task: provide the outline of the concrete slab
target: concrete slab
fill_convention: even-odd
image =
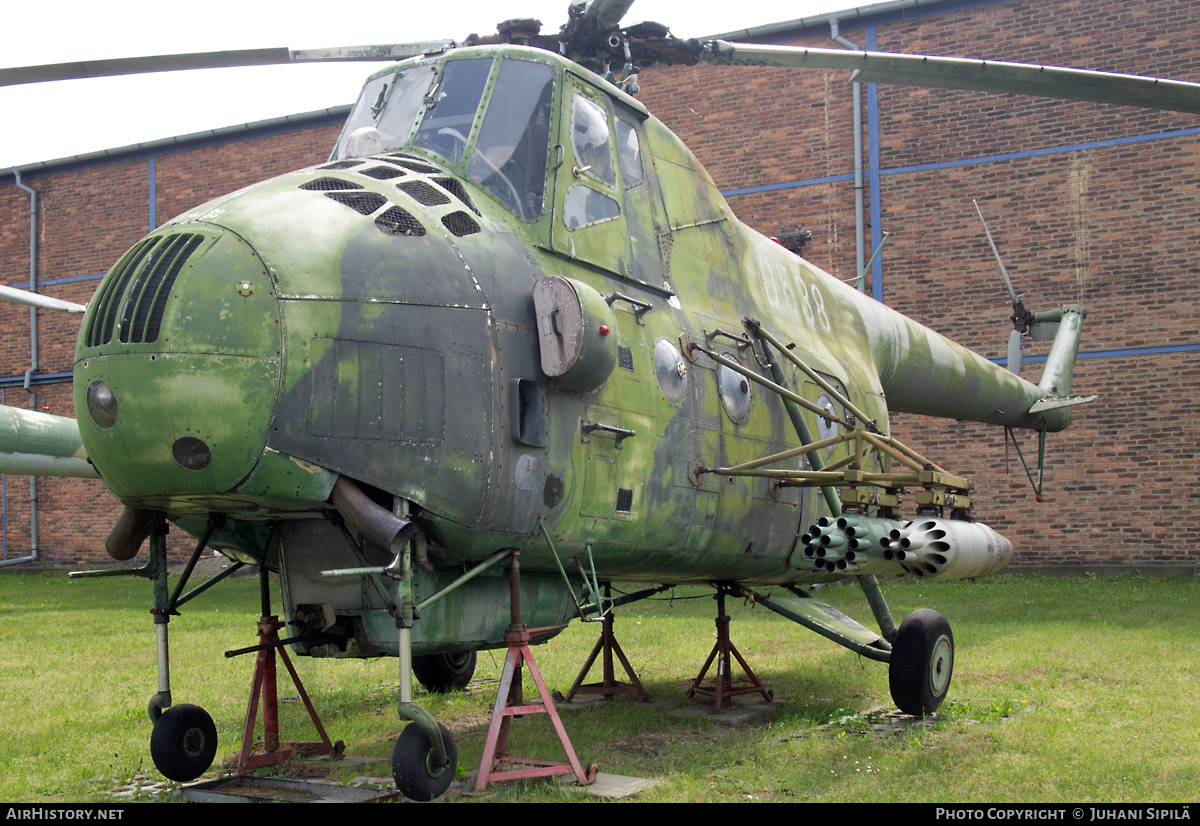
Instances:
[[[720,713],[715,712],[711,704],[696,704],[670,711],[669,716],[685,719],[706,719],[718,723],[735,724],[748,721],[764,714],[774,709],[774,704],[760,702],[752,705],[725,704]]]
[[[609,699],[599,696],[577,696],[569,703],[556,699],[555,707],[560,711],[576,711],[609,703],[627,704],[631,706],[659,708],[670,708],[674,701],[662,699],[642,701],[632,697],[618,697]]]
[[[622,799],[631,797],[656,785],[658,781],[648,779],[608,774],[602,772],[597,775],[597,781],[589,786],[581,786],[575,785],[568,779],[560,780],[561,784],[572,790],[605,799]]]

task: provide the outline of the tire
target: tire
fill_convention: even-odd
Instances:
[[[217,735],[214,722],[205,710],[196,705],[180,704],[167,708],[155,723],[150,742],[150,749],[153,762],[160,773],[169,779],[181,782],[194,780],[208,770],[214,760],[217,748]]]
[[[442,795],[448,788],[455,776],[457,768],[457,755],[456,746],[451,735],[443,725],[439,724],[449,763],[443,767],[432,767],[433,749],[428,737],[423,729],[415,723],[410,723],[401,733],[394,746],[392,758],[392,775],[398,791],[413,801],[430,801]]]
[[[412,670],[418,681],[430,692],[439,693],[464,689],[470,682],[475,671],[477,660],[475,651],[415,656],[412,663]]]
[[[899,628],[892,651],[889,670],[889,681],[892,698],[902,712],[915,716],[923,716],[934,713],[947,695],[953,672],[954,648],[953,635],[948,621],[938,612],[928,609],[918,609],[907,616]]]

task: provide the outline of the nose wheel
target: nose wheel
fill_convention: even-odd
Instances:
[[[150,742],[151,755],[156,768],[167,778],[181,782],[191,781],[203,774],[211,765],[215,757],[217,746],[217,732],[211,716],[199,706],[188,704],[179,704],[166,709],[155,723]]]
[[[951,682],[954,657],[953,635],[948,621],[939,613],[930,609],[918,609],[907,616],[900,626],[892,649],[889,671],[889,683],[893,700],[902,712],[915,716],[924,716],[933,713],[945,698]]]
[[[392,773],[398,791],[411,800],[430,801],[444,794],[456,775],[457,763],[456,746],[452,737],[444,725],[438,724],[446,756],[445,762],[440,761],[429,737],[419,724],[413,722],[402,731],[395,744],[392,757]]]

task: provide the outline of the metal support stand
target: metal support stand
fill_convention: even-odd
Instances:
[[[693,681],[686,694],[687,699],[699,694],[714,698],[714,713],[720,713],[725,700],[741,694],[760,693],[765,703],[773,702],[773,692],[761,683],[731,641],[729,631],[730,617],[725,614],[725,590],[718,589],[716,598],[718,602],[718,615],[716,619],[717,641],[699,674]],[[730,655],[735,657],[752,684],[735,686],[732,681]],[[701,683],[713,661],[717,660],[717,671],[712,687],[703,687]]]
[[[592,695],[599,695],[608,700],[619,694],[632,694],[642,701],[650,699],[616,639],[613,631],[614,613],[610,611],[601,618],[601,633],[587,660],[565,698],[565,702],[571,702],[577,694]],[[584,680],[602,651],[602,682],[583,685]],[[616,680],[613,657],[615,653],[631,682],[625,683]],[[609,597],[609,587],[605,586],[605,598]]]
[[[339,757],[344,747],[342,741],[332,744],[278,635],[278,631],[287,625],[270,612],[267,569],[263,566],[260,570],[260,577],[263,613],[258,622],[259,645],[255,647],[257,651],[256,665],[243,729],[242,746],[238,760],[237,775],[244,775],[249,770],[275,765],[288,759],[294,754],[332,754]],[[276,656],[278,651],[322,742],[280,742],[279,729]],[[262,703],[264,752],[254,755],[254,736],[260,698]]]
[[[508,649],[475,786],[476,792],[481,792],[491,782],[505,780],[573,774],[580,785],[589,785],[595,782],[598,768],[595,762],[589,765],[585,775],[534,660],[529,644],[531,634],[520,618],[519,569],[518,552],[514,550],[510,570],[510,590],[511,620],[505,635]],[[569,761],[564,763],[509,757],[507,751],[512,716],[544,714],[549,716]],[[527,665],[541,701],[525,703],[522,697],[522,681],[520,668]],[[528,767],[498,772],[498,767],[504,762]]]

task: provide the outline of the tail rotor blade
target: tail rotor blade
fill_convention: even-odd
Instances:
[[[1022,360],[1025,343],[1025,336],[1018,330],[1014,329],[1010,335],[1008,346],[1007,363],[1007,369],[1019,377],[1021,373]]]

